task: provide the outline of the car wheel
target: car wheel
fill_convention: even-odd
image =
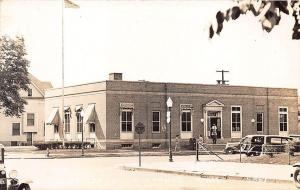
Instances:
[[[261,153],[257,151],[253,154],[256,156],[259,156],[260,154]]]
[[[300,167],[297,167],[295,170],[294,174],[294,178],[295,186],[300,189]]]
[[[234,153],[232,149],[226,149],[225,152],[225,154],[233,154]]]
[[[31,190],[30,186],[27,184],[24,184],[20,185],[21,186],[17,189],[20,190]]]

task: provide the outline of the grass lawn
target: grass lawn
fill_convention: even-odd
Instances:
[[[254,163],[271,164],[284,164],[288,165],[290,161],[290,165],[291,165],[297,162],[300,162],[300,155],[299,153],[295,153],[295,156],[288,156],[288,154],[287,153],[283,153],[281,154],[274,154],[273,157],[272,157],[268,155],[253,156],[249,157],[244,157],[242,158],[242,162],[247,163]],[[239,159],[233,161],[238,162],[239,162]]]

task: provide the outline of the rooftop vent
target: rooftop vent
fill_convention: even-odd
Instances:
[[[122,73],[110,73],[109,76],[109,80],[122,80]]]

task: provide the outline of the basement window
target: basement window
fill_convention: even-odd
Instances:
[[[155,149],[160,148],[161,144],[159,143],[152,143],[152,148]]]
[[[131,144],[121,144],[121,147],[124,148],[132,148],[134,146]]]

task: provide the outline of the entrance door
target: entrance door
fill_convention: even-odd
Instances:
[[[212,126],[215,124],[217,127],[217,138],[220,139],[221,137],[221,118],[219,117],[210,117],[209,120],[209,127],[210,127],[209,129],[211,129]]]
[[[28,145],[32,145],[32,133],[30,132],[28,133],[27,134],[27,143]]]

